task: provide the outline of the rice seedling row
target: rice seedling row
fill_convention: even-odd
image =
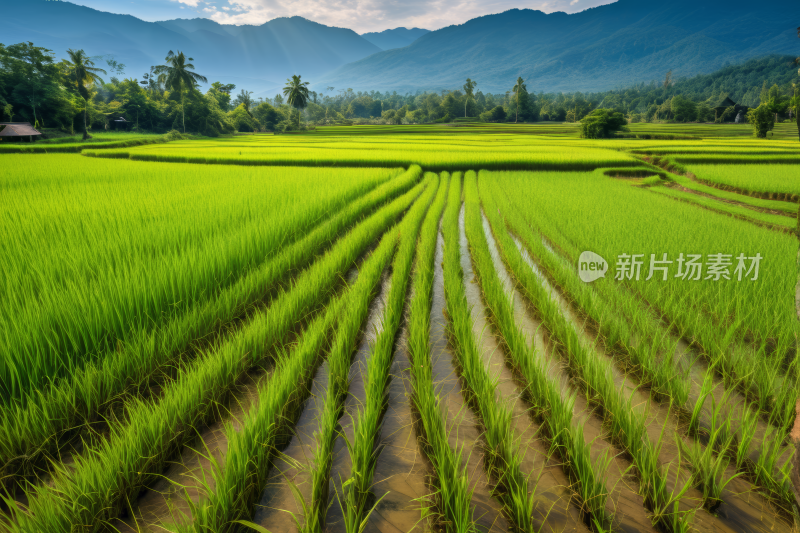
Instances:
[[[382,328],[373,345],[364,376],[365,402],[351,415],[353,419],[353,439],[349,439],[344,435],[350,459],[350,475],[342,484],[342,494],[339,498],[343,513],[345,531],[357,531],[363,522],[367,520],[378,501],[385,495],[372,494],[373,479],[378,460],[383,450],[378,440],[382,421],[385,412],[392,360],[397,335],[405,306],[407,287],[421,224],[440,185],[438,176],[431,176],[429,190],[423,195],[408,214],[407,221],[400,229],[400,245],[392,267],[391,287],[389,291],[382,320]]]
[[[791,464],[786,462],[786,450],[781,443],[780,431],[773,428],[766,428],[761,431],[761,446],[756,459],[749,457],[751,449],[757,446],[754,442],[756,419],[751,416],[756,412],[743,407],[742,421],[739,428],[733,430],[729,416],[724,432],[727,443],[717,446],[720,452],[719,461],[714,465],[706,463],[707,468],[702,472],[707,472],[715,466],[724,471],[723,460],[734,460],[738,469],[747,475],[752,482],[767,489],[770,496],[785,509],[791,509],[790,487],[787,483]],[[675,344],[645,315],[636,312],[636,303],[625,297],[616,300],[630,300],[612,308],[618,311],[625,309],[629,310],[627,318],[635,323],[639,315],[638,323],[647,327],[628,335],[627,339],[639,337],[640,346],[658,346],[657,342],[666,340],[666,349],[659,360],[657,351],[643,354],[645,358],[637,360],[637,365],[661,366],[649,371],[645,370],[645,377],[653,376],[651,383],[655,384],[656,399],[673,403],[684,410],[684,416],[689,416],[689,432],[697,436],[698,415],[703,406],[704,396],[702,392],[693,405],[688,401],[689,388],[685,371],[681,371],[672,356],[675,352]],[[597,324],[597,329],[609,339],[616,338],[619,330],[607,327],[614,322],[614,317],[598,315],[597,309],[604,304],[591,296],[586,285],[580,283],[575,275],[546,248],[540,237],[535,237],[517,215],[518,211],[503,201],[503,194],[494,194],[492,198],[500,198],[501,210],[512,229],[519,234],[527,246],[536,256],[558,286],[568,288],[568,293]],[[709,493],[706,501],[713,506],[713,500],[719,498],[726,482],[712,479],[707,474],[698,479],[705,479],[700,488]],[[700,378],[703,383],[710,383],[712,367]],[[630,345],[625,346],[623,340],[623,347],[631,354],[635,352]],[[709,439],[708,450],[715,448],[715,442]],[[615,294],[614,289],[602,291],[607,295]],[[626,296],[624,291],[616,291],[617,296]],[[715,433],[712,429],[706,428],[706,433]],[[720,404],[726,404],[724,397]]]
[[[462,263],[466,250],[461,251],[459,225],[460,202],[448,202],[443,225],[444,241],[444,279],[450,335],[458,357],[458,371],[465,385],[466,399],[478,415],[486,442],[485,459],[488,477],[495,486],[494,492],[503,504],[503,509],[514,529],[521,531],[535,531],[534,514],[536,507],[534,472],[522,472],[525,451],[521,448],[526,435],[522,433],[514,419],[515,414],[509,404],[513,400],[499,391],[496,371],[491,372],[481,354],[473,329],[473,312],[483,312],[476,309],[471,310],[465,292],[464,270]],[[458,172],[452,179],[461,181],[461,176]],[[529,440],[527,446],[533,445]]]
[[[15,474],[29,474],[48,452],[52,455],[60,432],[99,418],[113,399],[129,390],[137,391],[148,390],[148,382],[159,367],[168,364],[197,340],[205,338],[219,328],[218,323],[229,323],[273,291],[279,281],[308,263],[343,231],[384,202],[390,201],[410,188],[421,176],[419,168],[415,167],[359,199],[294,243],[285,247],[278,253],[222,291],[218,297],[201,302],[186,313],[164,323],[150,333],[143,332],[99,362],[90,364],[77,371],[71,378],[35,395],[24,405],[14,404],[3,406],[0,421],[0,433],[3,437],[2,460],[5,481],[10,481]]]
[[[726,223],[713,213],[703,214],[688,206],[684,211],[679,204],[670,209],[682,211],[681,218],[670,219],[672,224],[681,223],[695,242],[691,245],[694,251],[714,250],[726,241],[722,231],[734,232],[738,239],[736,246],[752,251],[746,255],[755,256],[757,248],[762,257],[771,257],[772,267],[762,266],[762,282],[741,286],[735,278],[721,283],[706,280],[694,284],[692,292],[681,291],[681,278],[649,283],[625,279],[621,284],[640,294],[673,322],[680,333],[703,348],[713,362],[719,360],[717,369],[723,371],[748,394],[755,394],[761,410],[777,417],[779,427],[788,427],[793,419],[795,397],[791,393],[795,372],[794,336],[798,326],[792,307],[786,306],[786,297],[781,298],[781,284],[784,296],[796,285],[778,263],[793,263],[793,257],[781,251],[797,246],[791,237],[769,232],[732,219]],[[639,198],[649,192],[623,185],[609,184],[603,187],[604,193],[590,184],[591,189],[604,195],[604,201],[612,203],[625,203],[624,217],[629,219],[630,226],[661,227],[653,219],[661,218],[660,203]],[[548,235],[563,233],[583,248],[588,244],[574,239],[576,223],[567,215],[556,220],[547,216],[547,209],[534,211],[515,201],[515,208],[525,211],[527,221]],[[651,232],[626,232],[624,239],[626,249],[635,247],[648,253],[672,250],[669,255],[674,259],[680,254],[665,239],[660,251],[652,248],[655,234]],[[619,237],[611,233],[598,235],[593,246],[602,256],[616,257],[613,248],[619,248],[620,244],[609,244]],[[569,181],[558,179],[563,187],[551,190],[551,194],[561,194],[578,184],[571,176]],[[566,208],[570,211],[581,203],[585,191],[574,197]],[[784,305],[758,308],[767,301],[783,301]],[[648,212],[639,222],[633,222],[634,211]],[[748,366],[754,353],[753,359],[759,365],[755,372]],[[720,328],[715,324],[722,319],[726,327]],[[613,188],[617,196],[605,196]],[[775,300],[764,300],[770,292]],[[747,298],[748,308],[743,307],[743,298]],[[694,313],[687,313],[687,309],[696,309]],[[599,285],[611,281],[600,280]],[[716,242],[709,240],[718,235]],[[783,380],[785,374],[792,379]],[[768,315],[774,320],[764,320]]]
[[[195,509],[193,527],[194,531],[226,531],[236,529],[236,520],[245,520],[253,515],[253,504],[263,490],[271,463],[271,455],[278,446],[275,425],[292,394],[297,390],[308,390],[310,381],[322,360],[321,353],[330,325],[339,322],[332,339],[328,358],[329,378],[328,398],[334,415],[340,407],[342,397],[347,391],[340,386],[346,384],[347,366],[357,337],[369,308],[369,303],[382,273],[397,249],[399,231],[397,226],[387,232],[375,250],[359,271],[357,281],[336,304],[329,306],[326,311],[301,339],[290,355],[292,371],[287,372],[288,379],[273,379],[272,388],[268,384],[259,391],[260,401],[257,408],[249,411],[238,432],[231,424],[225,429],[230,439],[229,449],[224,462],[214,473],[216,489],[208,491],[208,499]],[[313,465],[311,502],[303,502],[297,486],[291,488],[303,506],[303,516],[293,516],[300,531],[319,531],[324,525],[321,521],[327,508],[327,480],[330,454],[325,454],[329,441],[332,443],[338,417],[332,417],[327,403],[323,413]],[[342,366],[346,369],[343,376],[336,370]],[[324,477],[324,486],[319,483],[320,476]],[[298,382],[293,376],[302,376]]]
[[[445,207],[449,190],[459,188],[453,199],[460,202],[460,184],[451,185],[449,173],[442,173],[440,189],[422,229],[416,257],[410,315],[408,347],[411,360],[411,374],[413,393],[413,405],[419,418],[416,426],[423,451],[430,462],[432,472],[430,482],[431,492],[429,497],[420,502],[422,509],[420,520],[429,521],[436,529],[447,523],[453,532],[470,533],[476,531],[471,505],[472,491],[469,478],[462,460],[464,450],[450,448],[445,412],[435,391],[431,358],[431,307],[435,265],[434,260],[441,215]]]
[[[286,336],[314,305],[318,305],[327,299],[326,293],[318,288],[330,286],[382,231],[418,197],[425,185],[419,184],[355,228],[322,258],[298,277],[291,291],[282,293],[265,312],[255,316],[230,339],[213,352],[189,365],[157,403],[137,402],[129,409],[127,424],[112,430],[112,435],[89,457],[79,463],[75,474],[57,470],[55,487],[42,485],[32,489],[28,511],[11,502],[13,519],[11,531],[68,531],[76,523],[96,525],[115,516],[122,505],[126,496],[134,495],[173,453],[173,449],[187,439],[186,433],[205,417],[215,402],[224,397],[240,376],[268,356],[273,346],[279,346],[287,340]]]
[[[584,422],[578,425],[573,418],[576,397],[574,392],[564,392],[557,377],[558,371],[548,366],[542,355],[533,344],[529,346],[525,335],[518,324],[520,320],[494,266],[484,228],[481,219],[475,184],[471,184],[467,191],[467,232],[481,285],[496,328],[500,331],[510,364],[525,384],[524,395],[543,424],[542,428],[551,446],[559,455],[577,493],[577,504],[584,514],[584,522],[595,528],[607,527],[614,522],[613,512],[607,504],[611,492],[604,481],[610,478],[609,467],[612,460],[607,449],[596,460],[592,460],[591,445],[584,437]],[[495,224],[496,205],[487,205]],[[508,235],[502,233],[500,239],[509,239]],[[541,345],[537,348],[541,350],[545,347]]]
[[[702,208],[745,221],[758,226],[781,232],[792,233],[797,225],[797,221],[781,215],[760,212],[730,203],[725,203],[698,193],[676,187],[659,186],[650,188],[652,192],[672,198],[676,200],[696,205]]]
[[[375,170],[359,177],[347,171],[332,171],[330,184],[317,188],[318,195],[310,196],[304,191],[320,176],[317,171],[294,169],[272,171],[278,179],[262,181],[263,174],[239,173],[233,186],[207,177],[199,183],[192,167],[184,167],[148,174],[150,166],[121,162],[87,166],[82,158],[73,159],[63,178],[71,184],[67,187],[48,173],[53,167],[40,167],[35,156],[9,156],[19,164],[17,178],[7,181],[4,193],[9,199],[2,223],[11,236],[3,242],[10,260],[0,279],[8,297],[0,315],[4,334],[2,349],[8,354],[2,369],[3,404],[14,398],[21,401],[49,382],[67,376],[91,361],[95,361],[188,308],[193,303],[213,297],[282,246],[290,244],[359,195],[400,172]],[[54,163],[63,162],[73,156],[55,156]],[[115,184],[124,177],[128,179],[121,188]],[[127,225],[133,224],[140,231],[130,232]],[[253,197],[253,187],[265,194]],[[273,224],[263,224],[265,214]],[[182,224],[172,223],[176,215]]]

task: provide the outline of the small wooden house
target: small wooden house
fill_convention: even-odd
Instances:
[[[27,122],[0,122],[0,140],[4,141],[8,140],[12,141],[27,140],[31,143],[36,135],[40,137],[41,133],[35,129]]]

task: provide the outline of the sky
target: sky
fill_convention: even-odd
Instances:
[[[597,6],[611,3],[616,0],[67,0],[73,3],[113,13],[129,14],[147,21],[155,21],[179,18],[208,18],[223,24],[248,24],[259,25],[278,17],[300,16],[325,25],[349,28],[359,33],[379,31],[399,27],[417,27],[433,30],[455,24],[460,24],[475,17],[502,12],[513,8],[526,9],[537,9],[548,13],[558,11],[573,13]]]

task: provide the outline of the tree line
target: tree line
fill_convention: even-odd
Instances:
[[[111,58],[90,58],[81,50],[68,50],[68,59],[56,62],[53,52],[29,42],[0,47],[0,121],[27,121],[41,128],[57,128],[69,132],[108,129],[111,120],[121,116],[138,129],[159,132],[175,129],[211,136],[235,132],[288,131],[319,125],[348,123],[413,124],[477,120],[491,122],[534,122],[539,121],[580,122],[598,108],[621,114],[627,122],[713,122],[732,121],[735,108],[720,110],[716,104],[727,97],[750,110],[748,121],[761,123],[756,132],[770,129],[777,120],[797,119],[800,100],[800,76],[786,65],[794,58],[777,56],[755,59],[738,66],[727,66],[712,74],[676,79],[668,72],[663,81],[594,93],[543,93],[528,89],[533,80],[518,79],[505,93],[482,92],[478,81],[468,78],[462,88],[410,93],[359,91],[329,87],[319,91],[309,91],[309,83],[294,75],[283,90],[271,98],[253,98],[253,93],[242,89],[235,95],[236,85],[213,82],[204,93],[199,86],[209,81],[194,69],[193,60],[180,51],[167,54],[164,63],[139,76],[124,77],[125,67]]]

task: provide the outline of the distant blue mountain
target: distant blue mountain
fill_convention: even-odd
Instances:
[[[799,54],[800,46],[796,28],[800,22],[800,0],[771,0],[765,3],[746,0],[620,0],[615,3],[572,14],[517,10],[482,17],[427,33],[404,48],[384,51],[338,68],[320,80],[320,85],[345,86],[360,89],[399,90],[459,88],[467,77],[477,80],[479,90],[497,92],[511,90],[518,75],[526,78],[528,91],[600,91],[653,79],[661,80],[669,69],[677,77],[713,72],[724,65],[770,54]]]
[[[373,32],[361,34],[361,36],[382,50],[386,50],[400,48],[407,46],[423,35],[430,32],[430,30],[416,28],[408,29],[404,27],[397,27],[399,28],[390,29],[379,32]]]
[[[159,22],[146,22],[132,16],[108,13],[62,1],[36,0],[0,0],[0,43],[7,45],[27,41],[52,49],[58,58],[66,57],[67,48],[82,48],[91,56],[113,55],[116,61],[126,64],[125,77],[140,77],[153,65],[162,64],[169,50],[181,50],[194,59],[197,72],[207,76],[209,80],[235,84],[239,87],[272,96],[291,74],[301,74],[304,80],[313,81],[324,73],[382,50],[351,30],[325,26],[300,17],[278,18],[259,26],[242,26],[222,25],[207,19],[182,19]],[[101,60],[97,66],[105,67]]]

